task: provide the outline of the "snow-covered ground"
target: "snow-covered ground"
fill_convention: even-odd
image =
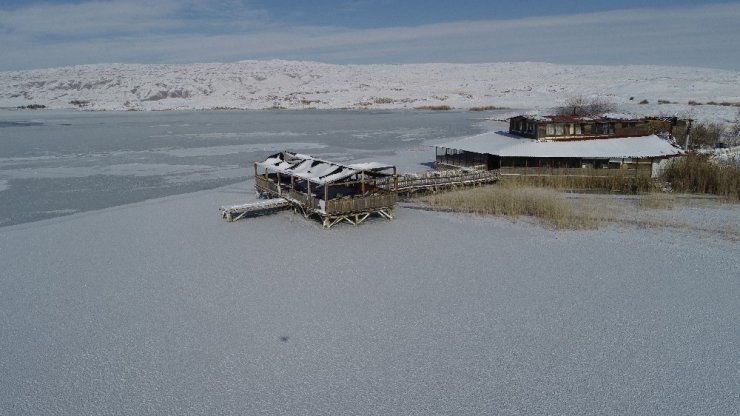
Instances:
[[[546,110],[573,96],[600,96],[619,105],[619,111],[640,115],[680,115],[697,119],[730,122],[736,120],[738,107],[717,105],[688,105],[688,101],[726,103],[740,103],[740,71],[699,68],[656,66],[584,66],[537,63],[360,65],[340,65],[295,61],[243,61],[245,62],[177,65],[146,65],[104,64],[25,71],[0,72],[0,108],[40,104],[53,108],[82,108],[90,110],[121,110],[210,109],[221,108],[260,109],[277,107],[298,109],[307,108],[411,108],[440,105],[463,109],[482,106],[492,106]],[[638,104],[645,99],[649,104]]]
[[[530,223],[400,208],[394,221],[372,220],[357,228],[343,224],[328,231],[290,212],[231,223],[219,219],[217,205],[252,198],[248,183],[0,229],[0,369],[0,414],[580,414],[735,414],[740,406],[740,370],[738,366],[740,273],[737,241],[715,233],[700,235],[690,229],[618,225],[595,231],[552,232]],[[712,205],[689,209],[708,222],[726,220],[727,210]]]
[[[155,190],[163,183],[249,175],[245,158],[293,145],[345,163],[375,161],[397,164],[401,171],[418,171],[434,157],[430,145],[477,129],[457,120],[469,114],[400,112],[423,120],[424,129],[389,112],[372,113],[373,124],[349,112],[291,112],[99,113],[7,111],[3,116],[0,201],[14,209],[52,206],[61,217],[0,227],[0,414],[666,414],[736,414],[740,404],[740,369],[738,362],[740,299],[739,207],[701,198],[663,209],[642,210],[631,197],[573,195],[568,198],[591,198],[606,220],[599,230],[554,232],[527,221],[430,212],[402,203],[393,221],[374,219],[358,227],[341,224],[328,231],[290,211],[228,224],[219,217],[218,206],[253,201],[253,180],[190,194],[190,186],[175,194],[156,192],[146,202],[126,190]],[[99,210],[79,212],[76,204],[60,205],[59,198],[98,202],[98,193],[73,193],[89,188],[110,199]],[[281,134],[264,125],[277,116]]]

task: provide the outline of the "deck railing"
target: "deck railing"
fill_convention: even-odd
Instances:
[[[267,177],[259,175],[255,177],[255,186],[258,191],[274,196],[281,196],[299,205],[305,210],[330,215],[338,215],[371,211],[383,208],[392,208],[398,201],[398,196],[395,190],[396,186],[395,177],[382,178],[363,182],[366,192],[362,195],[353,195],[341,196],[326,200],[313,194],[310,195],[304,192],[290,188],[290,183],[281,184],[280,186]],[[345,187],[361,183],[348,182],[337,184],[328,184],[326,190],[335,186]]]
[[[333,215],[355,213],[366,212],[376,210],[382,208],[392,208],[398,201],[398,195],[392,194],[383,194],[335,199],[329,200],[325,208],[326,214]]]
[[[449,170],[447,171],[432,171],[422,174],[418,174],[404,175],[399,177],[398,188],[399,192],[403,192],[412,190],[437,187],[442,187],[454,185],[462,185],[474,183],[480,183],[493,182],[499,179],[500,176],[498,171],[477,170]]]
[[[260,175],[255,177],[255,185],[258,191],[278,195],[282,193],[279,189],[277,184],[269,179]]]

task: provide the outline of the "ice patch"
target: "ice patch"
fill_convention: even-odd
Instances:
[[[73,167],[33,168],[18,169],[6,172],[15,179],[67,178],[78,178],[96,175],[129,176],[135,176],[139,177],[154,176],[213,173],[227,169],[233,169],[233,167],[218,167],[203,165],[164,164],[127,163],[129,164],[122,164],[103,166]]]
[[[80,211],[76,209],[60,209],[58,210],[52,210],[42,211],[43,214],[62,215],[66,215],[76,213]]]
[[[231,145],[193,148],[163,149],[156,149],[152,152],[178,157],[216,156],[253,152],[273,152],[285,150],[314,149],[321,149],[327,146],[315,143],[259,143],[257,144]]]
[[[261,132],[223,132],[201,133],[178,133],[174,135],[172,131],[168,131],[168,134],[162,135],[150,135],[149,138],[169,138],[173,136],[190,138],[213,139],[233,139],[257,137],[291,137],[306,136],[307,133],[286,131],[282,132],[271,132],[267,131]]]

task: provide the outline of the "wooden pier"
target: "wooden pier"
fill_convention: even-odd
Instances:
[[[420,192],[434,192],[466,186],[494,183],[501,178],[498,171],[463,169],[398,175],[394,166],[370,163],[344,165],[290,152],[283,152],[271,156],[262,162],[255,162],[255,187],[259,196],[268,199],[251,203],[220,208],[222,217],[231,222],[245,217],[268,213],[281,209],[290,208],[307,218],[314,217],[320,220],[324,228],[330,228],[341,221],[358,225],[371,216],[375,215],[389,220],[393,219],[393,210],[401,195],[410,195]]]
[[[400,175],[398,182],[398,194],[411,195],[418,192],[434,192],[453,189],[460,187],[493,183],[499,180],[501,177],[499,170],[487,170],[458,169],[454,170],[442,170]]]
[[[291,207],[293,203],[283,198],[273,198],[240,205],[226,206],[220,208],[221,214],[223,218],[230,222],[236,221],[246,216],[253,215],[260,215]]]

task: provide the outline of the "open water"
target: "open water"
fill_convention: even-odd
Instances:
[[[431,141],[475,134],[482,131],[484,115],[466,112],[372,111],[277,111],[121,112],[31,111],[0,110],[0,227],[141,201],[148,199],[214,188],[243,181],[252,175],[252,162],[283,150],[291,150],[337,161],[373,158],[380,161],[400,150],[413,149]]]

